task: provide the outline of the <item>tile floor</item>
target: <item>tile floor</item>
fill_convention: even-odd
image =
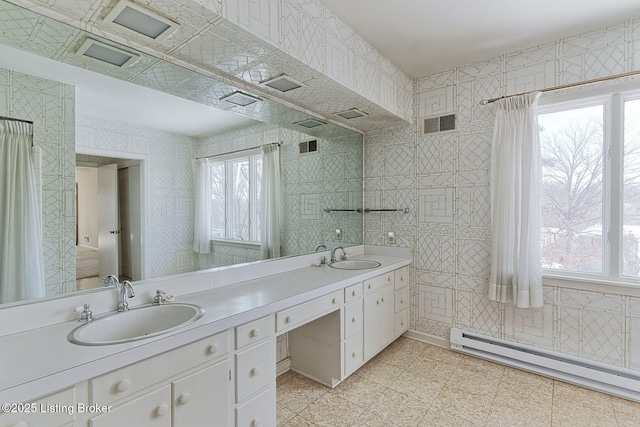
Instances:
[[[401,337],[333,390],[290,371],[277,378],[277,414],[278,426],[288,427],[307,426],[337,426],[344,427],[367,426],[537,426],[640,426],[640,404],[465,355],[410,339]]]

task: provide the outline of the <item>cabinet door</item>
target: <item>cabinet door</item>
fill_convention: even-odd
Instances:
[[[196,372],[172,383],[173,419],[173,427],[210,426],[218,426],[222,427],[230,425],[229,413],[230,405],[230,388],[228,359]]]
[[[364,315],[363,330],[364,360],[367,361],[380,351],[381,349],[393,340],[394,332],[394,289],[392,284],[384,287],[379,290],[364,297]]]
[[[102,415],[93,418],[89,420],[89,427],[96,427],[133,426],[158,427],[171,427],[171,388],[168,383],[167,385],[159,389],[111,409],[111,411]]]

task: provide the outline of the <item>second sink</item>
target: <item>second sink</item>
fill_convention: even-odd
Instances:
[[[117,344],[145,339],[164,334],[186,326],[198,320],[204,313],[204,309],[196,305],[181,303],[147,306],[131,309],[127,311],[115,313],[102,317],[73,329],[68,335],[67,339],[74,344],[92,346]]]
[[[329,266],[330,267],[338,269],[351,270],[355,270],[377,268],[382,264],[380,262],[369,260],[344,260],[330,263]]]

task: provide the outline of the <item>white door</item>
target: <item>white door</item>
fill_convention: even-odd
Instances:
[[[98,168],[98,201],[99,231],[98,235],[99,253],[99,276],[103,278],[110,274],[119,275],[119,235],[120,237],[117,175],[117,165],[113,164],[104,166]]]

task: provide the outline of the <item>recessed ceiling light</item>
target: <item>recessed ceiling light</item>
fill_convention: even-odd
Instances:
[[[176,29],[178,24],[152,11],[141,6],[126,0],[121,0],[103,20],[108,23],[114,23],[120,26],[143,35],[152,39],[157,40],[167,36],[174,32],[169,29]]]
[[[220,98],[220,101],[225,101],[236,105],[243,106],[247,106],[261,100],[261,99],[245,93],[238,91],[236,91],[231,93]]]
[[[119,67],[123,67],[131,65],[139,59],[139,55],[115,47],[90,38],[87,38],[76,52],[77,55],[79,55],[97,60]]]
[[[303,121],[294,123],[294,124],[307,128],[313,128],[324,125],[327,123],[316,119],[308,119]]]
[[[368,114],[356,108],[353,108],[342,112],[334,113],[334,114],[346,119],[352,119],[367,116]]]
[[[260,85],[267,86],[282,92],[285,92],[299,88],[305,86],[303,84],[283,74],[283,75],[260,82]]]

